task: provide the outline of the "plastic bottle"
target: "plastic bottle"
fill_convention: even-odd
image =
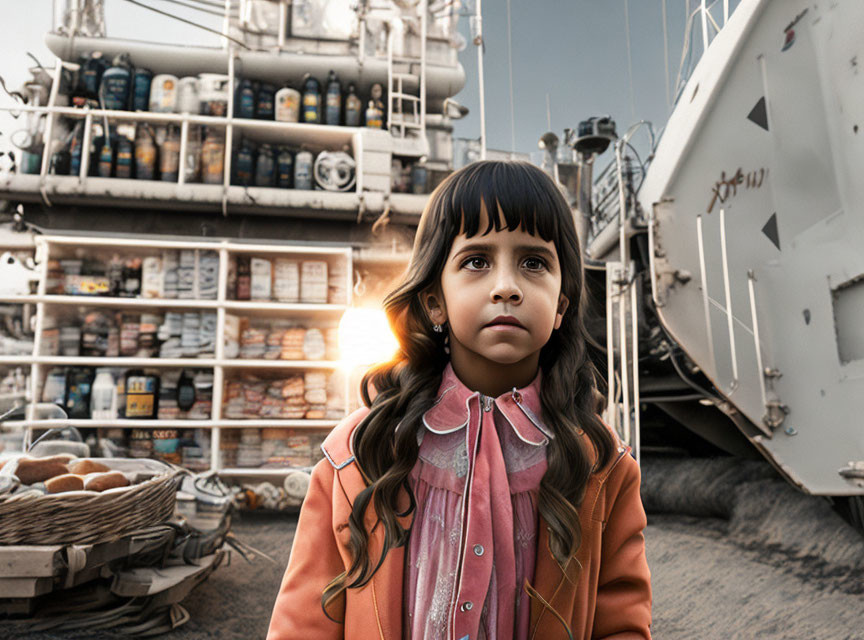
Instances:
[[[115,177],[120,178],[128,179],[132,177],[134,153],[134,145],[132,140],[125,135],[119,135],[116,144],[115,167]]]
[[[275,98],[275,120],[283,122],[298,122],[299,119],[301,95],[298,91],[290,87],[286,86],[277,92]]]
[[[79,80],[81,92],[88,98],[98,99],[99,89],[104,71],[107,66],[101,52],[94,51],[82,61],[82,65],[79,74]]]
[[[203,182],[206,184],[222,184],[224,179],[224,169],[225,141],[224,134],[213,128],[209,128],[202,148],[202,160]]]
[[[137,111],[147,111],[149,106],[151,85],[153,76],[152,72],[146,69],[140,68],[135,70],[132,83],[132,110]]]
[[[117,386],[110,369],[104,368],[97,368],[96,375],[91,389],[90,410],[90,415],[93,420],[114,420],[117,416]]]
[[[201,174],[202,144],[202,133],[200,125],[190,125],[189,127],[185,158],[183,162],[184,170],[184,182],[191,183],[199,182]]]
[[[261,187],[272,187],[274,184],[275,170],[275,158],[273,148],[268,144],[262,144],[258,152],[255,175],[255,185]]]
[[[132,78],[131,60],[128,53],[123,53],[116,56],[113,61],[113,65],[103,73],[100,85],[100,96],[105,109],[114,110],[127,110],[129,106]]]
[[[234,184],[242,186],[249,186],[253,184],[254,172],[254,159],[255,161],[254,151],[248,139],[244,138],[239,148],[236,153],[234,165]]]
[[[341,120],[341,104],[342,100],[341,91],[341,84],[335,71],[331,70],[328,75],[328,79],[326,87],[326,98],[325,123],[329,125],[339,125]]]
[[[179,129],[173,125],[169,125],[167,136],[160,149],[160,172],[162,181],[174,182],[178,181],[179,169],[180,139]]]
[[[312,167],[314,158],[312,153],[306,149],[296,153],[294,165],[294,189],[310,190],[313,188],[312,179]]]
[[[302,122],[307,123],[320,123],[320,85],[317,79],[311,76],[311,74],[307,74],[304,78],[302,104]]]
[[[256,109],[255,118],[263,120],[274,120],[274,99],[275,87],[268,83],[261,83],[259,87],[256,103]]]
[[[290,149],[286,147],[280,147],[278,153],[276,163],[276,186],[280,188],[292,188],[294,184],[294,155]]]
[[[108,135],[104,136],[100,147],[98,167],[98,176],[106,178],[112,177],[113,173],[115,144],[117,138],[111,133]]]
[[[379,129],[383,128],[383,114],[381,109],[377,105],[375,100],[369,100],[366,112],[366,120],[365,127]]]
[[[247,79],[243,79],[240,83],[238,94],[237,107],[237,112],[234,117],[248,119],[253,119],[255,115],[256,94],[254,86],[251,80]]]
[[[362,102],[357,94],[355,85],[350,82],[345,100],[345,126],[360,126],[362,110]]]
[[[140,179],[154,180],[155,175],[155,170],[157,150],[151,133],[147,126],[143,124],[139,124],[136,131],[135,150],[135,178]]]

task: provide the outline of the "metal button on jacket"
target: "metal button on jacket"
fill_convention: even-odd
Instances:
[[[473,603],[469,601],[465,601],[460,607],[460,611],[470,611],[473,607]]]
[[[482,556],[484,552],[484,547],[479,544],[475,544],[473,548],[474,553],[478,556]]]

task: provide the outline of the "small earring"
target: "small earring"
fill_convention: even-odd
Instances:
[[[433,331],[437,333],[441,333],[443,332],[443,328],[441,324],[434,324],[433,327]]]
[[[450,354],[449,339],[449,332],[445,337],[444,346],[444,350],[445,354]]]

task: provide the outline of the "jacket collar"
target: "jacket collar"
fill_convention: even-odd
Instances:
[[[495,404],[520,439],[530,444],[538,446],[547,444],[554,436],[541,419],[540,385],[543,373],[539,368],[537,374],[532,382],[525,387],[513,389],[493,399]],[[434,433],[451,433],[463,428],[468,424],[470,413],[470,401],[476,397],[481,403],[487,397],[470,389],[458,378],[453,369],[452,363],[448,362],[443,372],[435,402],[431,408],[424,413],[423,422],[426,428]]]

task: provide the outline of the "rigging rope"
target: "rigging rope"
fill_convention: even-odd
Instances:
[[[190,20],[185,19],[170,13],[152,7],[136,0],[124,0],[129,3],[179,21],[223,37],[241,46],[245,49],[249,49],[249,47],[243,42],[225,34],[220,31],[204,26]]]

